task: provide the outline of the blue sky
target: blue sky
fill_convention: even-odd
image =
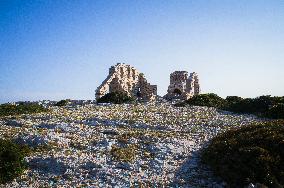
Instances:
[[[141,1],[123,0],[110,1],[104,0],[65,0],[0,0],[0,103],[11,101],[48,99],[57,100],[66,98],[77,99],[95,99],[95,90],[106,77],[110,66],[120,62],[132,65],[145,74],[150,84],[158,84],[158,94],[165,95],[169,81],[169,74],[176,70],[196,71],[199,75],[202,93],[212,92],[224,97],[230,95],[236,95],[244,97],[255,97],[261,95],[284,95],[284,0],[205,0],[195,1],[169,0]]]

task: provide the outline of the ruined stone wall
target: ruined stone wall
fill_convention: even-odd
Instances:
[[[200,93],[200,89],[198,76],[197,73],[193,72],[194,73],[191,73],[187,81],[187,90],[188,88],[187,92],[188,92],[192,95],[196,95]]]
[[[168,87],[167,93],[164,97],[164,98],[169,99],[183,99],[185,100],[195,95],[199,94],[200,90],[199,83],[199,81],[197,73],[193,72],[192,74],[191,72],[189,77],[187,71],[176,71],[170,74],[170,84]]]
[[[123,92],[130,96],[142,98],[144,100],[150,100],[155,99],[155,98],[157,94],[157,86],[155,85],[150,85],[147,81],[143,74],[139,73],[135,68],[130,66],[131,65],[122,64],[118,63],[117,65],[113,66],[109,69],[109,74],[107,77],[97,89],[96,92],[96,99],[100,98],[101,97],[110,92]]]

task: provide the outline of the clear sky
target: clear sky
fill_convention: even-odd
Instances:
[[[106,77],[110,66],[119,62],[129,64],[143,72],[150,83],[158,85],[158,94],[165,95],[169,82],[169,73],[178,70],[194,71],[199,74],[202,93],[212,92],[224,97],[230,95],[236,95],[244,97],[255,97],[261,95],[284,95],[284,0],[189,0],[185,1],[179,0],[108,0],[0,0],[0,103],[11,101],[49,99],[56,100],[68,98],[75,99],[95,99],[95,90]]]

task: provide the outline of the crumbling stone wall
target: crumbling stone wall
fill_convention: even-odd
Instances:
[[[194,95],[196,95],[200,93],[200,89],[198,76],[197,73],[193,72],[194,73],[190,73],[189,77],[187,71],[176,71],[170,74],[170,84],[168,87],[167,93],[164,97],[164,98],[169,99],[184,99],[184,100],[188,99]]]
[[[157,86],[155,85],[150,85],[147,81],[143,74],[138,72],[135,68],[125,64],[118,63],[117,65],[113,66],[109,69],[109,74],[107,77],[97,89],[96,92],[96,99],[100,98],[101,97],[110,92],[123,92],[130,96],[137,98],[140,98],[144,100],[152,100],[156,98],[157,92]]]

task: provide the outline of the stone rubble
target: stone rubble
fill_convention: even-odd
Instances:
[[[209,140],[217,134],[228,129],[262,121],[253,115],[241,115],[233,114],[206,107],[175,107],[169,103],[150,103],[114,105],[108,104],[99,105],[93,104],[62,107],[50,107],[50,112],[28,115],[28,114],[15,117],[5,117],[0,120],[0,138],[12,138],[29,145],[35,149],[31,155],[26,157],[29,167],[22,176],[11,183],[1,187],[130,187],[134,186],[155,187],[225,187],[225,183],[221,179],[214,177],[210,170],[200,163],[199,153]],[[14,126],[10,121],[20,122],[22,126]]]

